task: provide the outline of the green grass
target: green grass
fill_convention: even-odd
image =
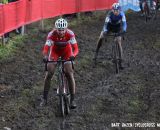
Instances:
[[[22,46],[22,42],[23,43],[27,40],[27,36],[23,36],[17,35],[19,36],[16,36],[11,39],[10,39],[8,43],[5,44],[7,45],[1,45],[0,48],[0,58],[1,60],[7,58],[11,55],[13,55],[13,53],[15,53],[17,49],[21,46]]]

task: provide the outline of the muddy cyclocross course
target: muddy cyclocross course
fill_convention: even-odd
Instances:
[[[151,21],[146,24],[144,20],[138,13],[131,13],[127,14],[127,19],[128,27],[126,36],[123,44],[125,59],[125,69],[118,74],[114,74],[113,64],[110,59],[111,47],[111,39],[108,39],[106,43],[100,49],[97,67],[93,65],[93,58],[97,40],[104,23],[105,13],[103,13],[98,17],[92,16],[89,22],[84,22],[76,26],[70,27],[75,33],[77,36],[80,52],[76,60],[75,71],[75,77],[77,85],[76,92],[77,90],[76,101],[78,106],[76,110],[72,110],[70,115],[64,119],[59,117],[57,104],[58,102],[54,89],[55,86],[50,89],[48,105],[42,108],[38,106],[39,100],[43,90],[44,75],[45,75],[41,52],[43,45],[45,42],[45,38],[49,30],[33,34],[31,38],[24,45],[19,47],[16,54],[4,60],[0,61],[0,130],[7,126],[13,130],[106,130],[111,129],[111,122],[160,122],[160,54],[160,17],[159,13],[157,21]]]

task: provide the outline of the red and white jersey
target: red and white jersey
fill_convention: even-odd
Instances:
[[[69,29],[67,29],[65,33],[65,36],[62,38],[59,37],[57,31],[58,30],[52,30],[48,35],[46,44],[49,46],[53,45],[53,44],[58,47],[66,46],[68,43],[72,44],[76,44],[77,42],[75,38],[75,36],[73,32]]]
[[[48,35],[46,42],[44,46],[43,53],[44,55],[48,55],[48,53],[50,53],[49,55],[55,59],[55,56],[53,56],[57,54],[55,53],[60,53],[58,52],[64,53],[64,51],[64,49],[66,53],[67,51],[66,55],[70,53],[71,54],[74,56],[76,56],[78,53],[79,52],[77,42],[75,38],[75,34],[69,29],[67,29],[64,35],[64,37],[59,37],[58,33],[56,29],[55,29],[51,31]],[[64,55],[66,54],[62,54]]]

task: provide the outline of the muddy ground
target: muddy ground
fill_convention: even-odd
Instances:
[[[127,14],[128,27],[126,36],[123,42],[125,61],[125,69],[118,74],[114,74],[114,66],[110,59],[111,47],[111,37],[103,46],[100,50],[97,67],[93,65],[93,57],[97,40],[103,25],[105,13],[101,12],[99,16],[92,16],[88,21],[84,21],[76,26],[69,27],[76,33],[80,51],[79,55],[76,60],[75,71],[75,77],[77,85],[77,90],[76,101],[78,106],[76,110],[72,110],[69,116],[64,119],[60,117],[57,106],[58,100],[54,91],[55,85],[50,89],[48,106],[44,107],[40,107],[38,106],[43,89],[44,74],[45,75],[41,52],[47,34],[49,29],[35,33],[28,33],[29,37],[30,37],[27,42],[20,46],[16,53],[4,60],[0,60],[0,130],[4,130],[4,126],[10,128],[13,130],[111,130],[137,130],[145,129],[147,128],[123,128],[125,127],[112,128],[110,124],[115,122],[124,123],[128,122],[133,123],[140,122],[145,123],[149,122],[156,123],[160,123],[160,51],[160,15],[156,21],[144,22],[144,18],[137,13],[132,12]],[[148,128],[148,129],[159,130],[156,126],[155,128]]]

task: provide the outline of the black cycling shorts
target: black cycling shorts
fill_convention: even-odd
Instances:
[[[110,23],[109,22],[107,28],[108,32],[119,33],[121,30],[121,24],[118,24],[114,25]]]

